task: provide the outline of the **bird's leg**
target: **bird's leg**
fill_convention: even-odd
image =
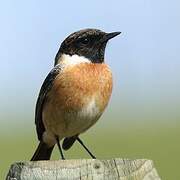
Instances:
[[[64,157],[62,149],[59,141],[59,137],[57,135],[56,137],[57,145],[60,153],[61,155],[61,159],[64,160],[65,160],[65,157]]]
[[[84,144],[80,138],[78,137],[77,136],[77,140],[84,148],[93,159],[97,159],[96,158],[88,149]]]

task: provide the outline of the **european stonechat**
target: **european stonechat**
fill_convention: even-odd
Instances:
[[[32,157],[31,161],[44,160],[49,160],[53,149],[56,143],[57,143],[62,159],[65,159],[63,153],[62,149],[67,150],[71,147],[76,140],[85,148],[92,158],[96,158],[87,148],[79,137],[80,134],[84,132],[97,122],[105,109],[111,96],[112,88],[112,74],[110,69],[106,63],[105,65],[104,58],[107,41],[121,33],[119,32],[106,33],[97,29],[85,29],[76,32],[70,35],[63,41],[55,58],[54,68],[50,72],[46,78],[41,88],[37,101],[35,115],[35,121],[38,138],[40,142],[37,149]],[[61,147],[60,140],[64,140]]]

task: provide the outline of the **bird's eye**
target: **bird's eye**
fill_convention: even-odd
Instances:
[[[84,45],[85,45],[89,44],[90,40],[89,38],[85,38],[81,39],[80,43]]]

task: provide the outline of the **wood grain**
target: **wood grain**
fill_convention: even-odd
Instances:
[[[48,161],[26,162],[21,162],[12,164],[8,174],[5,180],[80,180],[117,180],[161,180],[151,160],[139,159],[138,160],[120,159],[116,158],[118,159],[102,160],[87,159],[71,160]]]

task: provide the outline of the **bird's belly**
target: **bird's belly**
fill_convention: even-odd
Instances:
[[[77,110],[70,110],[68,109],[64,111],[61,107],[55,106],[50,106],[53,107],[53,111],[49,112],[45,111],[43,120],[46,130],[50,132],[55,135],[59,136],[61,140],[61,138],[73,136],[81,133],[85,131],[93,125],[98,120],[102,113],[97,106],[94,98],[93,97],[90,101],[81,108]],[[50,107],[48,107],[48,110],[50,110]]]
[[[67,113],[65,113],[64,117],[65,123],[66,121],[67,126],[65,134],[66,137],[82,133],[83,132],[92,126],[99,118],[101,114],[100,110],[99,109],[96,104],[94,99],[93,99],[78,111],[71,111]]]

